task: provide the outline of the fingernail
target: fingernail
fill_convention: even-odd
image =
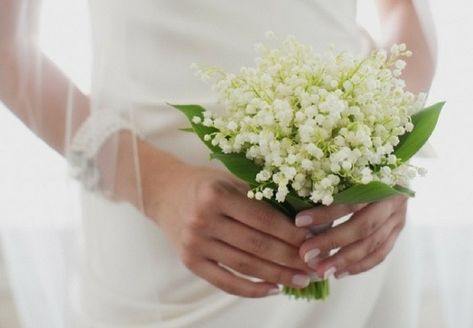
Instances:
[[[324,279],[328,279],[331,276],[335,274],[336,270],[336,268],[335,267],[331,267],[325,271],[324,275]]]
[[[271,289],[267,292],[267,296],[277,295],[280,294],[280,289],[278,288],[274,288],[272,289]]]
[[[297,227],[303,227],[311,224],[313,221],[312,217],[308,215],[299,215],[301,216],[296,216],[295,223]]]
[[[320,260],[317,256],[316,258],[314,258],[308,261],[310,262],[307,262],[307,265],[311,268],[315,270],[317,269],[317,265],[319,264]]]
[[[324,280],[321,277],[320,278],[316,272],[309,272],[309,276],[311,280],[311,282],[316,282]]]
[[[348,272],[344,272],[342,273],[337,275],[336,278],[337,279],[342,279],[349,275],[349,274]]]
[[[309,232],[308,232],[305,237],[305,240],[307,240],[315,236],[313,233]]]
[[[307,263],[312,260],[316,258],[320,253],[320,250],[316,248],[308,251],[304,254],[304,261]]]
[[[306,287],[310,284],[311,278],[307,275],[298,274],[293,276],[292,283],[297,286],[302,288]]]

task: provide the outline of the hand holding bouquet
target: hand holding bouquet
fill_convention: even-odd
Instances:
[[[389,54],[384,50],[376,50],[364,59],[345,52],[338,53],[333,50],[320,54],[289,36],[275,48],[258,45],[259,57],[254,68],[243,67],[238,74],[227,73],[215,67],[198,71],[204,79],[213,78],[219,101],[226,111],[224,115],[217,115],[197,105],[173,105],[187,116],[192,126],[189,130],[195,133],[210,149],[212,158],[219,160],[236,176],[250,185],[248,197],[266,201],[291,218],[303,209],[335,203],[368,203],[396,195],[414,196],[414,192],[407,188],[410,180],[418,174],[424,174],[424,169],[410,165],[408,161],[425,143],[434,129],[443,103],[424,109],[425,94],[415,95],[405,90],[405,82],[399,78],[406,63],[400,58],[411,55],[404,45],[394,45]],[[284,288],[286,294],[307,299],[325,299],[329,293],[328,280],[312,283],[304,289]]]

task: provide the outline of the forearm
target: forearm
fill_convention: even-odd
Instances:
[[[2,51],[0,62],[0,100],[27,126],[49,145],[61,154],[65,152],[67,137],[73,134],[89,113],[89,100],[48,58],[39,51],[33,43],[11,46],[9,50]]]
[[[0,100],[21,120],[42,139],[59,153],[64,154],[67,137],[73,134],[78,127],[89,113],[89,100],[73,84],[40,50],[37,44],[41,4],[42,0],[0,0]]]
[[[428,45],[428,39],[412,1],[413,0],[377,0],[378,7],[383,30],[383,35],[382,46],[389,46],[395,43],[406,43],[409,49],[413,52],[413,56],[407,59],[408,64],[403,73],[403,77],[406,81],[409,89],[414,92],[424,92],[429,89],[434,74],[435,62],[435,55],[432,48]]]
[[[114,200],[129,202],[149,217],[150,209],[162,202],[162,197],[170,184],[174,181],[175,177],[191,167],[169,153],[158,149],[148,142],[136,136],[132,131],[120,131],[114,138],[109,138],[103,146],[98,156],[98,163],[101,174],[100,188]]]
[[[9,54],[9,58],[3,56],[0,79],[0,98],[12,112],[18,116],[22,121],[42,139],[58,152],[64,155],[68,132],[71,138],[89,113],[89,99],[79,91],[53,63],[41,55],[43,71],[41,82],[37,87],[35,82],[27,79],[25,89],[21,90],[19,61],[15,57]],[[160,151],[130,131],[123,130],[110,136],[101,148],[97,158],[101,177],[100,182],[100,188],[116,201],[127,201],[145,213],[150,204],[147,198],[151,184],[164,185],[175,168],[179,167],[183,164],[170,154]],[[72,123],[70,127],[71,131],[67,131],[67,121]]]

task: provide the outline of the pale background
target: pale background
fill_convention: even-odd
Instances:
[[[430,95],[430,104],[439,100],[448,100],[436,131],[431,140],[437,154],[435,159],[419,159],[418,162],[429,169],[429,176],[417,180],[414,186],[418,196],[411,203],[410,223],[415,231],[416,248],[421,286],[419,303],[420,327],[439,328],[473,328],[473,239],[473,218],[470,202],[473,179],[472,167],[473,113],[471,107],[473,91],[473,43],[471,35],[473,28],[473,2],[469,0],[432,0],[431,4],[437,27],[439,50],[437,73]],[[0,103],[0,317],[0,327],[10,328],[23,327],[45,328],[64,327],[63,309],[65,285],[73,282],[76,244],[74,239],[79,210],[75,183],[65,179],[66,167],[62,159],[25,129]],[[89,89],[90,53],[86,0],[44,0],[44,8],[41,41],[42,48],[86,93]],[[360,19],[376,36],[378,24],[372,6],[373,0],[360,0]]]

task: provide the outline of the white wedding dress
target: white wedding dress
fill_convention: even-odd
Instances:
[[[177,129],[188,126],[183,116],[164,102],[205,104],[217,110],[211,88],[193,75],[190,63],[219,66],[234,72],[244,65],[253,65],[254,44],[264,40],[265,31],[271,30],[282,37],[290,34],[322,51],[332,44],[337,48],[361,54],[369,51],[369,42],[356,23],[356,2],[352,0],[246,0],[233,1],[213,0],[92,0],[90,4],[94,52],[92,98],[96,106],[107,106],[121,112],[131,110],[137,126],[146,139],[157,147],[168,150],[189,163],[203,165],[218,165],[208,161],[208,153],[195,136]],[[414,301],[411,288],[410,255],[405,231],[387,260],[381,265],[364,274],[332,282],[331,297],[325,302],[294,301],[282,295],[255,300],[235,297],[221,291],[194,275],[184,267],[159,228],[129,204],[113,203],[95,194],[82,191],[84,250],[79,291],[75,295],[75,324],[79,327],[161,327],[165,328],[190,327],[194,328],[239,327],[277,328],[302,327],[335,328],[407,328],[415,326]]]

